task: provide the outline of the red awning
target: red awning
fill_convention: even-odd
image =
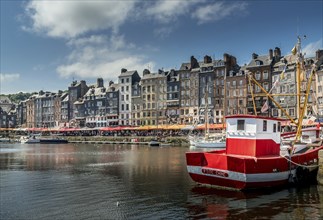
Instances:
[[[28,131],[43,131],[43,128],[37,128],[33,127],[35,128],[27,128]]]
[[[77,128],[61,128],[57,131],[64,131],[62,132],[73,131],[78,131],[81,129]]]

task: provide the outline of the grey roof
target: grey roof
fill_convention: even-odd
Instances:
[[[261,66],[265,66],[270,65],[272,61],[269,56],[270,55],[258,55],[256,58],[251,60],[247,66],[248,67],[254,67],[258,66],[257,63],[257,61],[260,61],[261,62]]]
[[[210,63],[204,63],[204,61],[198,61],[198,65],[201,67],[205,67],[212,66],[217,67],[218,65],[216,64],[223,62],[225,62],[221,59],[217,59],[219,60],[212,60],[212,62]],[[188,63],[182,63],[180,69],[178,70],[184,70],[191,69],[191,63],[187,62]],[[196,69],[200,69],[198,68],[193,68]]]
[[[143,75],[142,80],[148,79],[161,78],[166,77],[165,74],[165,72],[161,73],[163,74],[155,73],[151,73]]]
[[[89,89],[85,95],[84,94],[85,98],[87,96],[95,95],[96,96],[100,95],[104,95],[106,94],[106,90],[105,87],[96,87],[98,88],[93,88]]]
[[[131,76],[136,72],[138,71],[135,70],[133,71],[127,71],[120,74],[119,77],[122,77]]]
[[[215,65],[212,63],[202,63],[201,62],[200,67],[211,67],[209,66],[213,67]]]
[[[113,84],[107,88],[107,92],[113,92],[112,89],[113,88],[115,88],[115,91],[118,91],[120,87],[120,84],[115,83]]]
[[[78,100],[74,102],[75,105],[80,104],[84,104],[84,100],[82,99],[83,100]]]
[[[187,70],[191,68],[191,63],[182,63],[180,69],[178,70]]]
[[[0,103],[2,103],[11,104],[11,103],[10,99],[6,96],[0,96]]]
[[[61,101],[64,102],[68,102],[69,100],[69,95],[68,95]]]

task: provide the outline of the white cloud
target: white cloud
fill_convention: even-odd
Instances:
[[[102,35],[93,35],[89,37],[79,38],[74,38],[72,39],[67,42],[67,45],[72,46],[80,46],[88,44],[100,44],[105,42],[105,39],[106,37]]]
[[[146,12],[147,15],[152,17],[159,22],[164,23],[168,23],[173,21],[177,19],[177,17],[187,14],[189,14],[190,7],[198,3],[202,3],[201,2],[193,1],[174,1],[158,0],[154,5],[147,7]]]
[[[7,82],[6,83],[14,81],[20,78],[20,74],[15,74],[17,73],[12,74],[8,73],[0,73],[0,79],[1,83]]]
[[[147,58],[142,55],[138,55],[140,50],[134,44],[126,42],[123,36],[117,35],[113,35],[112,37],[96,38],[101,36],[92,36],[87,39],[85,38],[75,39],[70,45],[73,49],[67,58],[67,63],[58,67],[57,70],[61,77],[67,77],[76,76],[84,79],[101,77],[105,79],[114,80],[120,75],[121,68],[125,68],[129,70],[137,70],[140,74],[143,69],[149,66],[153,68],[155,66],[154,62],[147,61]],[[100,42],[96,41],[91,41],[91,39],[100,39]],[[86,44],[74,42],[93,42]]]
[[[161,39],[165,39],[166,38],[170,35],[173,30],[173,28],[169,26],[167,27],[162,27],[154,30],[154,35],[159,38]]]
[[[124,23],[130,12],[134,7],[136,1],[62,1],[43,1],[33,0],[27,5],[26,10],[27,13],[31,19],[32,23],[30,30],[46,34],[52,37],[57,37],[70,38],[92,31],[107,29],[111,29],[113,31],[117,31],[120,25]]]
[[[315,57],[316,53],[317,50],[321,48],[322,48],[322,39],[318,40],[318,41],[307,44],[303,49],[303,53],[305,53],[305,56],[308,57]]]
[[[213,4],[204,5],[200,7],[194,12],[192,14],[192,18],[193,18],[197,19],[199,24],[202,24],[210,22],[215,21],[221,20],[232,15],[241,13],[246,11],[247,3],[243,2],[235,2],[226,4],[223,2],[217,2]]]

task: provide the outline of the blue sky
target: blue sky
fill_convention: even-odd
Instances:
[[[42,90],[56,92],[60,89],[65,90],[73,80],[85,80],[89,84],[93,84],[98,77],[102,77],[107,85],[108,80],[116,81],[121,69],[136,70],[141,74],[143,69],[147,68],[154,72],[162,68],[166,70],[179,68],[182,62],[188,62],[192,54],[199,60],[203,59],[204,55],[209,55],[216,59],[221,59],[224,53],[228,53],[236,57],[240,65],[250,62],[251,53],[266,54],[270,48],[280,47],[283,55],[289,54],[297,39],[297,35],[307,36],[303,43],[303,51],[309,56],[313,56],[317,49],[322,49],[323,27],[323,1],[295,1],[291,0],[283,1],[252,1],[172,0],[140,1],[132,0],[114,1],[110,0],[100,1],[70,1],[66,0],[60,1],[23,1],[1,0],[1,32],[0,47],[1,53],[0,74],[0,94],[7,94],[21,92],[30,92]]]

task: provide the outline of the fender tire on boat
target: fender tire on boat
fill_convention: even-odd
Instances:
[[[309,169],[302,167],[298,166],[296,169],[296,174],[295,183],[299,185],[303,185],[307,183],[309,183],[310,174]]]

